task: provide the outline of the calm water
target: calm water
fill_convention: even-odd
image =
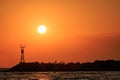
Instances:
[[[98,72],[94,71],[92,72],[90,71],[86,72],[88,71],[84,72],[86,71],[83,71],[79,72],[0,72],[0,80],[120,80],[120,72],[113,72],[115,71],[111,72],[113,71],[109,72],[105,72],[99,71]]]

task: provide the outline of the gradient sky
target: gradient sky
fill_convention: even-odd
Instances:
[[[87,61],[91,62],[95,60],[102,60],[111,59],[120,60],[120,0],[0,0],[0,46],[1,44],[0,51],[0,67],[10,67],[20,62],[20,51],[19,44],[24,43],[25,43],[26,46],[25,51],[25,61],[28,62],[32,62],[36,61],[41,62],[52,62],[56,61],[61,62],[59,61],[68,62],[87,62]],[[39,34],[37,31],[38,26],[42,24],[46,26],[48,31],[44,34]]]

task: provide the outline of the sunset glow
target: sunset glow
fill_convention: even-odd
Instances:
[[[20,51],[19,44],[23,43],[27,46],[24,50],[25,60],[27,62],[32,62],[36,61],[41,62],[53,62],[57,61],[58,62],[62,61],[67,63],[68,62],[91,62],[95,60],[103,60],[110,59],[119,60],[120,58],[120,0],[0,0],[0,46],[1,44],[0,51],[0,60],[1,62],[0,67],[10,67],[20,62]]]

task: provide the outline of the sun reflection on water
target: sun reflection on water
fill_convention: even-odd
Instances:
[[[38,79],[41,80],[50,80],[46,78],[40,78],[42,79]]]
[[[47,75],[41,75],[40,79],[38,80],[51,80],[49,76]]]

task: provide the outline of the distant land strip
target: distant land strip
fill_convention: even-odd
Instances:
[[[22,72],[26,71],[31,72],[48,71],[120,71],[120,60],[96,60],[96,61],[89,63],[91,62],[82,63],[78,62],[74,63],[74,62],[67,63],[61,62],[57,63],[57,62],[52,63],[48,62],[50,63],[46,63],[40,62],[42,63],[36,62],[24,63],[20,63],[14,66],[8,70],[6,71],[19,71],[17,72],[21,71],[19,72],[23,71]]]

